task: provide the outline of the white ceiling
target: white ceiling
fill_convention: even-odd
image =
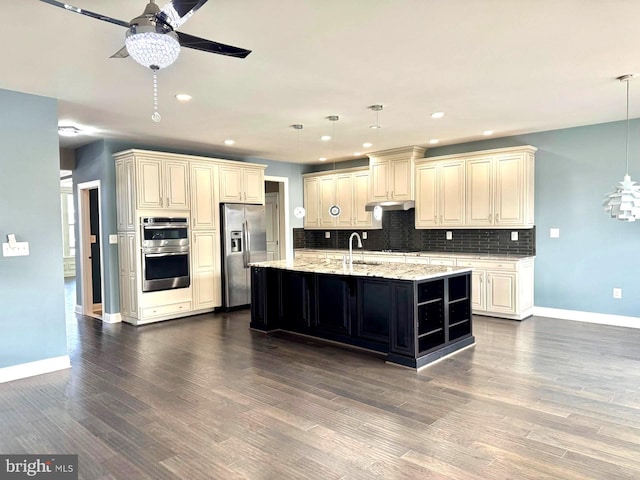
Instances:
[[[352,154],[410,145],[427,145],[430,138],[440,139],[440,145],[480,139],[484,130],[493,130],[499,136],[620,120],[625,117],[625,88],[614,77],[640,71],[640,2],[633,0],[210,0],[179,31],[253,50],[245,60],[183,49],[177,62],[159,73],[160,124],[152,122],[152,73],[129,59],[109,59],[123,44],[126,29],[32,0],[14,0],[3,5],[4,19],[0,32],[1,88],[58,98],[60,121],[95,127],[95,134],[60,143],[71,148],[101,138],[125,139],[148,144],[208,152],[223,152],[291,162],[315,163],[321,155],[332,159],[353,158]],[[147,0],[71,0],[74,5],[127,21],[141,13]],[[640,81],[631,84],[633,118],[640,110]],[[379,103],[385,107],[379,115],[380,130],[369,130],[376,114],[366,107]],[[172,97],[180,91],[194,96],[189,104],[180,104]],[[322,143],[319,136],[331,133],[335,126],[335,142]],[[429,114],[444,110],[446,117],[434,121]],[[341,118],[334,124],[325,118],[333,113]],[[222,142],[231,137],[237,144],[227,148]],[[305,124],[300,135],[290,124]],[[368,150],[361,145],[368,140],[375,144]]]

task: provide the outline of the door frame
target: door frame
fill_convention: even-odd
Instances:
[[[81,293],[80,297],[82,301],[80,314],[102,320],[105,316],[104,267],[104,259],[102,227],[103,215],[102,216],[101,183],[100,179],[77,184],[77,188],[79,247],[80,270],[81,282],[80,280]],[[97,315],[93,312],[92,283],[92,266],[89,260],[90,246],[90,220],[89,191],[97,188],[98,194],[98,232],[99,240],[101,291],[102,315]]]
[[[279,197],[280,215],[279,236],[280,260],[285,259],[288,261],[293,259],[293,252],[292,231],[290,235],[289,188],[289,177],[271,176],[265,176],[263,180],[267,181],[274,182],[279,184]]]
[[[265,208],[270,198],[275,202],[277,216],[274,227],[277,229],[277,248],[274,249],[274,254],[277,254],[277,260],[284,258],[283,251],[283,243],[281,237],[280,231],[282,227],[281,222],[282,224],[281,212],[282,208],[280,205],[280,191],[276,192],[265,192]],[[269,251],[267,247],[267,255]],[[269,220],[265,219],[266,223]]]

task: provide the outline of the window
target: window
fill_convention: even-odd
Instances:
[[[74,208],[72,188],[68,187],[61,187],[61,204],[63,239],[63,257],[75,257],[76,246],[75,231],[75,212]]]

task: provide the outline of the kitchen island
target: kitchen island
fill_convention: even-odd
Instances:
[[[372,262],[355,263],[351,266],[339,260],[298,260],[290,261],[275,261],[252,264],[251,328],[265,332],[282,330],[367,349],[385,354],[388,362],[414,368],[420,368],[447,355],[473,344],[471,304],[471,269],[463,267]]]

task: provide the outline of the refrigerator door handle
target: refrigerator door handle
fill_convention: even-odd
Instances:
[[[247,222],[245,219],[242,224],[242,234],[244,246],[243,251],[243,266],[244,268],[248,268],[248,252],[249,248],[248,241],[248,229]]]
[[[249,268],[249,264],[251,261],[251,236],[249,226],[249,221],[245,219],[246,227],[246,243],[247,261],[246,268]]]

